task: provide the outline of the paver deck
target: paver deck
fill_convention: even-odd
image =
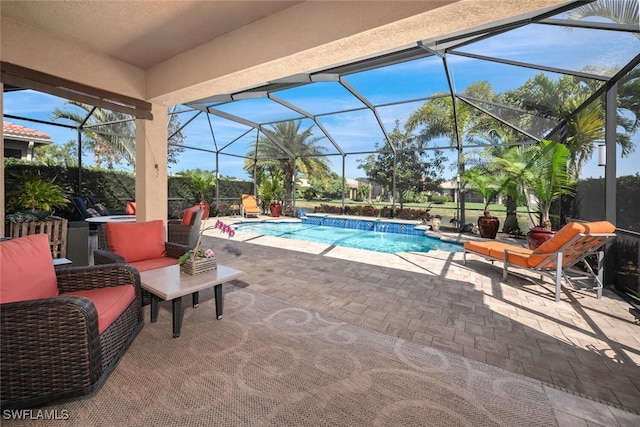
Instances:
[[[526,375],[544,382],[562,425],[640,425],[640,329],[629,312],[629,305],[608,288],[604,290],[602,299],[597,299],[593,291],[563,290],[561,301],[554,302],[554,285],[549,281],[543,286],[510,275],[506,283],[501,278],[501,268],[475,256],[469,256],[466,267],[462,262],[462,253],[443,252],[386,254],[239,232],[231,239],[225,239],[212,230],[210,242],[219,261],[247,272],[243,283],[251,289],[347,321]],[[227,218],[225,224],[241,219]]]

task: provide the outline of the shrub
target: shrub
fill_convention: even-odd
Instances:
[[[449,201],[449,196],[445,195],[432,195],[431,198],[431,202],[435,204],[443,204]]]

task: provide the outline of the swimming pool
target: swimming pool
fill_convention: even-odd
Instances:
[[[411,252],[427,252],[431,250],[438,250],[450,252],[459,252],[463,251],[463,246],[459,244],[444,242],[440,240],[422,235],[414,235],[358,230],[336,227],[288,222],[249,222],[235,224],[234,228],[238,231],[244,231],[264,235],[321,243],[338,246],[388,253]]]

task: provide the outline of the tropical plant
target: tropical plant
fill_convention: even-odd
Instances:
[[[483,211],[483,216],[491,216],[489,206],[493,199],[500,193],[501,189],[502,180],[500,180],[494,171],[476,166],[465,170],[460,175],[463,185],[470,184],[473,186],[473,190],[477,191],[483,198],[485,205]]]
[[[324,149],[317,143],[325,137],[313,136],[312,127],[302,130],[300,129],[301,121],[287,121],[274,124],[270,130],[262,130],[270,136],[261,136],[257,141],[253,143],[248,153],[245,163],[245,170],[252,176],[256,166],[264,166],[282,171],[284,192],[283,201],[283,211],[287,214],[293,214],[293,185],[299,173],[321,179],[328,177],[330,173],[330,163],[327,157],[323,155]],[[282,144],[284,149],[277,145]],[[274,139],[278,144],[274,143]]]
[[[539,144],[516,147],[508,149],[501,158],[496,158],[496,161],[510,177],[513,181],[521,183],[521,187],[524,194],[528,210],[531,211],[529,194],[533,195],[536,201],[536,208],[540,215],[538,223],[540,228],[551,231],[550,209],[553,202],[557,200],[563,195],[570,195],[574,193],[575,187],[574,181],[568,171],[568,165],[570,157],[570,151],[566,146],[556,141],[542,140]]]
[[[213,172],[197,168],[195,169],[187,170],[177,173],[177,175],[186,178],[191,184],[197,193],[200,201],[200,203],[207,203],[206,199],[209,189],[216,186],[216,174]]]
[[[282,172],[278,170],[274,170],[270,172],[271,176],[267,176],[267,172],[264,168],[259,168],[256,173],[256,180],[258,187],[258,194],[262,207],[263,212],[269,212],[270,206],[273,202],[279,201],[282,197],[283,193],[282,184]]]
[[[8,176],[7,184],[11,190],[7,192],[7,209],[10,213],[22,210],[29,210],[34,213],[38,211],[42,211],[48,214],[52,213],[55,208],[63,207],[71,203],[61,187],[51,182],[46,181],[39,175],[26,170],[23,170],[19,176],[15,172]]]

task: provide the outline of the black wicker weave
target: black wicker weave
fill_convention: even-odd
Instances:
[[[108,243],[105,224],[98,227],[98,249],[94,251],[94,265],[115,264],[126,264],[124,257],[108,250]],[[165,247],[168,257],[178,259],[192,248],[188,246],[171,242],[165,242]],[[144,306],[151,303],[151,294],[142,288],[142,305]]]
[[[144,325],[141,299],[140,276],[136,269],[128,265],[105,265],[99,266],[61,268],[56,270],[57,281],[60,293],[128,284],[134,284],[137,297],[115,322],[99,336],[98,331],[98,316],[94,305],[89,299],[78,296],[63,296],[2,304],[0,308],[1,329],[0,352],[1,361],[0,378],[0,404],[3,409],[14,409],[31,408],[94,392],[100,387]]]

